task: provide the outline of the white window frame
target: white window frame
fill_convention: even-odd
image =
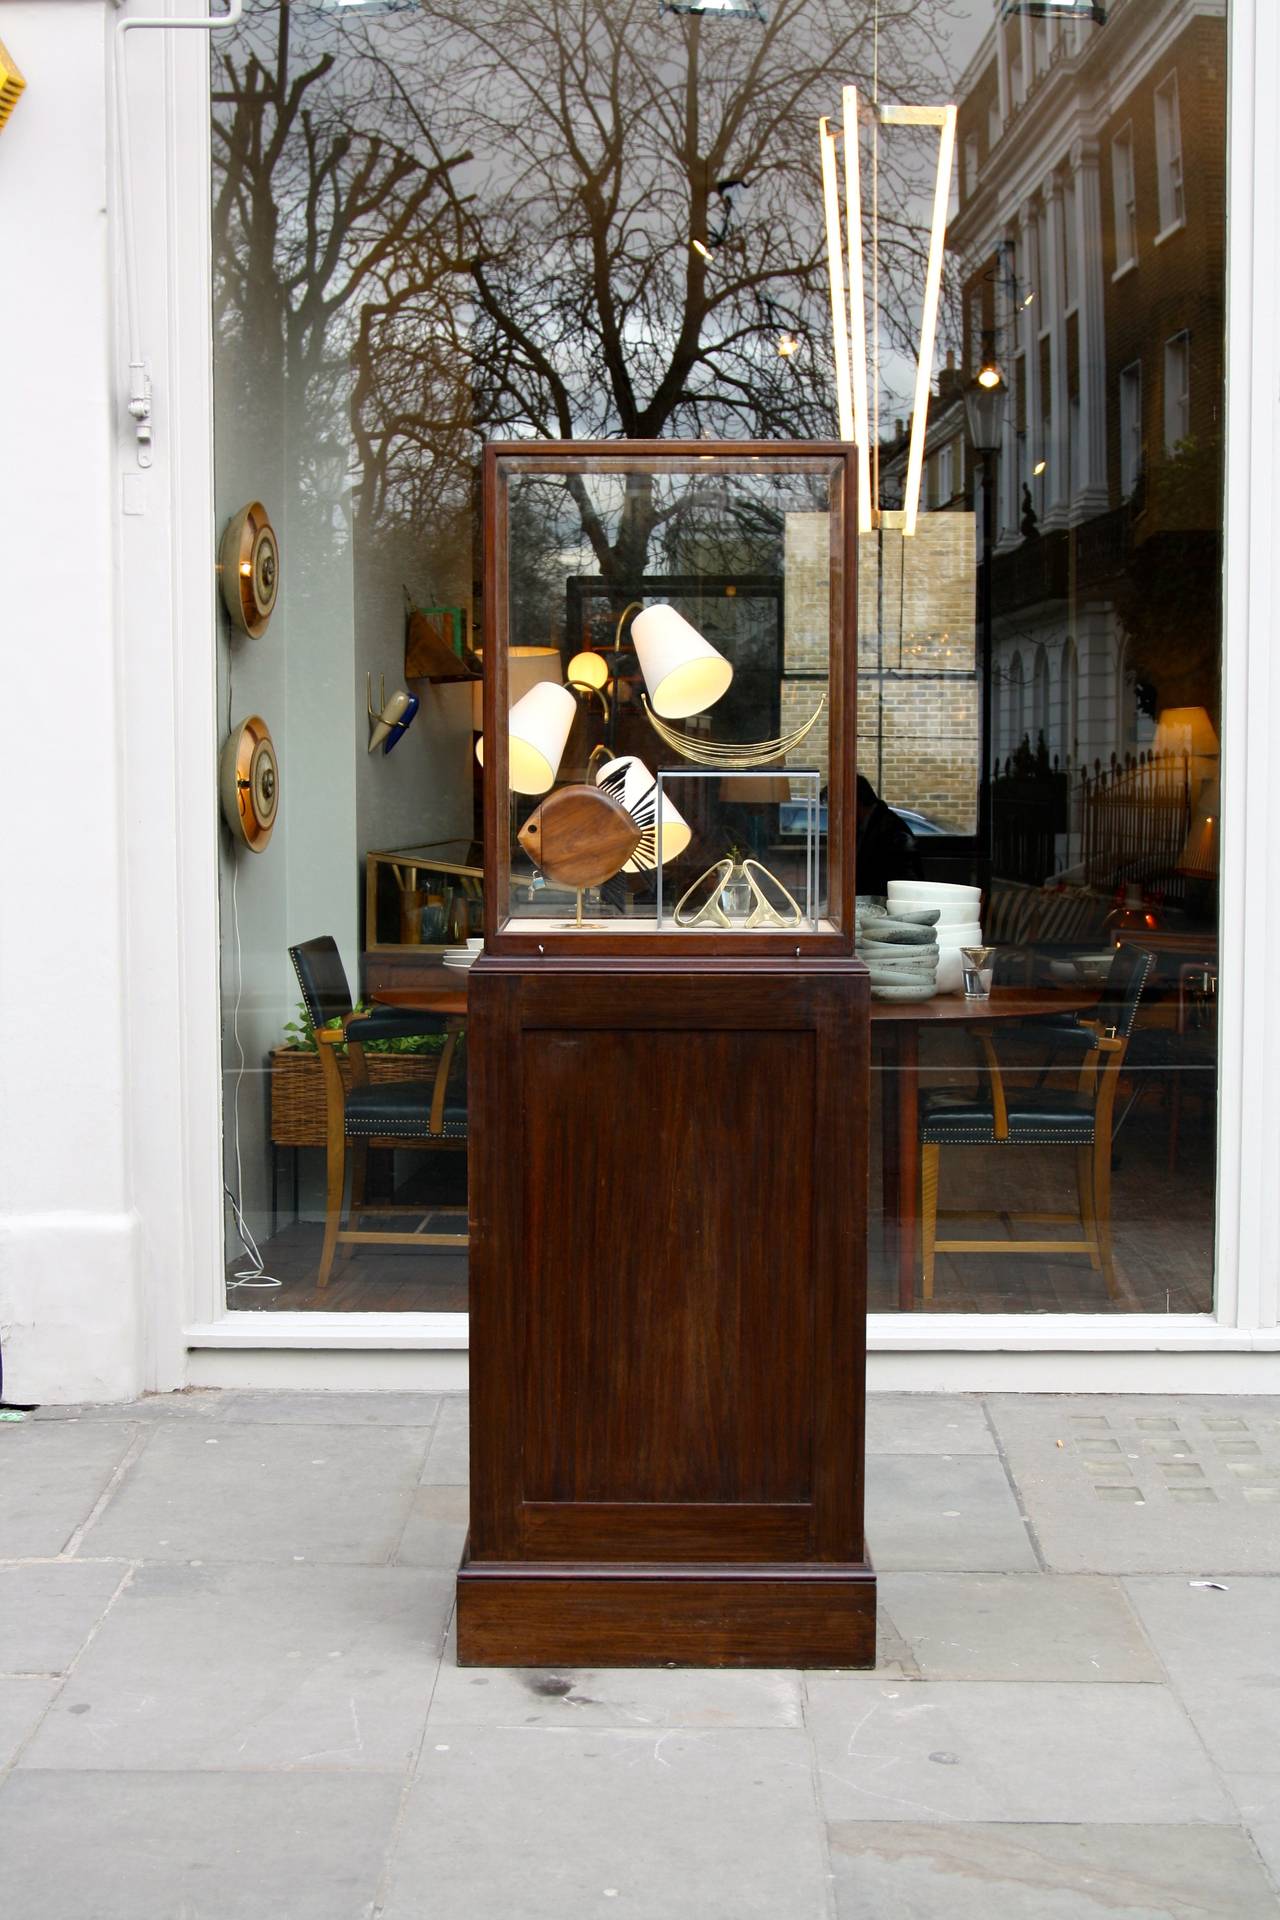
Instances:
[[[1155,90],[1153,105],[1154,112],[1159,230],[1154,243],[1158,246],[1185,225],[1185,186],[1183,172],[1178,76],[1175,68]]]
[[[1112,277],[1116,281],[1137,266],[1138,258],[1138,244],[1136,186],[1136,165],[1132,122],[1128,121],[1113,136],[1111,144],[1111,162],[1116,262]],[[1127,243],[1127,250],[1122,249],[1122,230]]]
[[[140,171],[135,209],[157,412],[157,450],[146,488],[117,488],[118,602],[121,702],[132,736],[162,741],[163,753],[120,758],[129,949],[147,956],[146,1003],[125,1025],[130,1179],[145,1244],[138,1277],[148,1384],[462,1385],[466,1366],[466,1315],[227,1313],[223,1286],[216,799],[210,767],[217,730],[212,459],[208,54],[203,35],[180,34],[154,62],[139,62],[133,125],[138,150],[164,155],[164,164]],[[1224,944],[1220,974],[1220,1071],[1216,1305],[1211,1315],[872,1315],[869,1330],[872,1385],[941,1390],[1269,1391],[1280,1377],[1280,1106],[1280,997],[1273,992],[1274,928],[1280,920],[1280,783],[1274,779],[1274,741],[1280,728],[1280,668],[1271,643],[1280,588],[1280,328],[1280,238],[1272,185],[1280,175],[1280,9],[1267,0],[1232,0],[1230,48],[1224,686],[1222,727]],[[137,476],[128,422],[116,429],[120,477]],[[1091,696],[1088,659],[1081,651],[1081,705]],[[119,210],[112,187],[111,245],[118,245]]]
[[[1165,341],[1163,357],[1163,378],[1162,385],[1164,450],[1167,456],[1175,453],[1178,445],[1190,437],[1191,417],[1191,334],[1184,328]]]
[[[1118,378],[1117,409],[1117,428],[1119,439],[1119,464],[1120,492],[1122,500],[1132,499],[1141,477],[1143,436],[1143,397],[1141,360],[1135,360],[1120,370]]]

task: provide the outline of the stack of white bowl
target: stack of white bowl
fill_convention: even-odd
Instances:
[[[963,967],[960,948],[984,944],[980,922],[981,891],[978,887],[908,880],[892,880],[888,886],[888,908],[890,915],[899,910],[937,909],[937,939],[939,950],[936,989],[939,994],[961,991]]]

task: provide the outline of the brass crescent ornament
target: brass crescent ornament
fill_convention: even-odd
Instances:
[[[220,585],[224,604],[234,627],[256,639],[264,635],[276,603],[280,579],[280,556],[277,536],[263,504],[255,500],[241,509],[226,525],[219,548]]]
[[[270,732],[261,716],[251,715],[232,731],[222,749],[219,765],[219,788],[222,811],[233,834],[255,853],[263,852],[271,837],[279,807],[280,781],[278,761]]]

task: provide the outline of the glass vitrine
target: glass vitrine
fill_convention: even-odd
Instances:
[[[485,772],[486,943],[495,951],[572,952],[585,940],[598,952],[774,950],[781,940],[804,952],[851,953],[856,575],[852,547],[854,469],[849,449],[821,444],[626,442],[497,444],[486,449],[485,726],[477,750]],[[532,686],[521,682],[516,664],[537,648],[545,670]]]

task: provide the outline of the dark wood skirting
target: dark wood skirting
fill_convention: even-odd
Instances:
[[[869,1564],[830,1566],[559,1566],[464,1562],[458,1577],[458,1659],[463,1666],[658,1666],[858,1668],[875,1665],[876,1580]]]

